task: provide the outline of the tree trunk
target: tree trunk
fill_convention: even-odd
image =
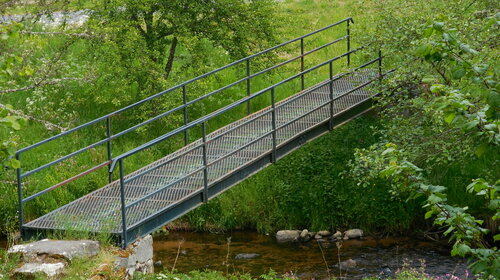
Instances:
[[[168,78],[171,72],[175,55],[176,48],[178,41],[177,37],[174,37],[171,44],[169,52],[169,54],[166,65],[165,66],[165,79],[169,79]]]

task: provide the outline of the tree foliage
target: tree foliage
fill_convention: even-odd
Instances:
[[[272,1],[245,1],[241,0],[193,1],[180,0],[170,1],[158,1],[150,0],[146,1],[112,0],[101,3],[94,14],[101,23],[113,25],[119,29],[117,34],[130,32],[132,29],[144,41],[146,48],[139,51],[146,51],[153,61],[164,66],[164,74],[167,79],[172,69],[177,48],[179,43],[189,44],[189,41],[207,39],[215,45],[224,49],[234,58],[246,56],[251,50],[258,49],[269,42],[274,40],[272,17]]]
[[[0,140],[0,161],[3,166],[15,168],[20,167],[20,163],[13,156],[15,152],[17,144],[17,137],[12,134],[14,131],[19,130],[24,122],[24,119],[16,115],[12,114],[13,106],[7,105],[0,108],[0,130],[8,131],[7,136]],[[13,69],[17,63],[21,62],[22,58],[13,54],[9,54],[0,57],[0,82],[4,83],[9,80],[14,73]],[[18,36],[18,31],[19,25],[4,25],[0,27],[0,50],[5,49],[4,42]]]
[[[379,100],[382,120],[382,141],[366,149],[358,150],[348,172],[363,188],[384,185],[394,198],[402,200],[410,198],[419,200],[427,211],[425,218],[434,217],[434,225],[444,228],[443,235],[450,235],[454,245],[452,254],[471,257],[471,270],[486,277],[499,277],[500,259],[498,248],[492,244],[498,241],[499,187],[498,169],[500,136],[499,124],[499,81],[498,46],[494,42],[497,37],[500,17],[492,3],[474,1],[465,6],[459,0],[444,14],[430,16],[424,12],[428,9],[443,9],[441,1],[425,8],[425,3],[410,1],[408,10],[414,9],[415,16],[404,18],[391,4],[385,7],[381,22],[391,22],[377,39],[384,41],[385,50],[398,67],[397,72],[380,88],[384,93]],[[458,182],[443,181],[453,168],[461,170]],[[465,194],[460,198],[449,199],[452,194],[466,191],[476,196],[467,199]],[[382,40],[391,35],[391,40]]]

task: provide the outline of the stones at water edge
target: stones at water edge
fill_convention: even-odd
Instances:
[[[235,259],[240,260],[252,259],[256,258],[260,256],[260,254],[254,253],[240,253],[235,256]]]
[[[277,241],[281,243],[286,242],[297,242],[295,241],[307,242],[313,239],[320,241],[324,241],[326,240],[334,242],[335,241],[345,240],[359,238],[363,237],[364,232],[360,229],[351,229],[344,232],[337,231],[334,233],[324,230],[317,232],[312,232],[305,229],[301,230],[281,230],[276,233],[276,237]]]
[[[323,230],[324,231],[319,231],[318,234],[323,237],[327,237],[332,235],[333,234],[329,231]]]
[[[100,250],[100,245],[98,241],[84,240],[75,241],[61,240],[53,240],[46,239],[30,243],[15,245],[8,250],[8,254],[21,254],[24,264],[20,267],[14,270],[14,275],[25,277],[35,277],[35,274],[43,273],[48,277],[53,277],[63,273],[66,264],[71,262],[75,257],[92,257],[97,255]]]
[[[308,242],[311,238],[312,236],[310,232],[306,229],[303,229],[301,233],[300,234],[300,241],[304,242]]]
[[[53,277],[58,275],[62,273],[65,267],[65,263],[61,262],[56,263],[25,263],[20,267],[14,270],[14,275],[28,278],[35,277],[36,274],[42,273],[49,277]]]
[[[352,259],[348,259],[348,260],[340,262],[340,268],[343,269],[353,268],[357,266],[357,262],[356,261]]]
[[[352,239],[359,238],[363,237],[363,231],[360,229],[351,229],[344,232],[344,239]]]
[[[154,273],[153,250],[153,240],[151,235],[147,235],[131,244],[124,250],[120,252],[120,256],[117,256],[114,264],[116,270],[125,269],[126,273],[126,279],[132,279],[135,272],[139,272],[145,274]]]
[[[342,237],[342,233],[340,231],[336,231],[332,236],[333,238],[340,239]]]
[[[299,240],[300,235],[301,231],[297,230],[281,230],[276,233],[276,240],[281,243],[286,242],[295,242]]]
[[[97,255],[100,250],[100,245],[98,241],[86,240],[71,241],[67,240],[53,240],[46,239],[26,244],[15,245],[8,250],[8,254],[18,253],[22,254],[25,262],[37,261],[38,256],[44,255],[46,258],[63,259],[70,262],[74,257],[92,257]]]

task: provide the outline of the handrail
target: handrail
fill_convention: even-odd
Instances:
[[[252,145],[270,135],[276,130],[283,128],[303,117],[310,114],[327,105],[360,89],[393,72],[395,70],[391,70],[385,73],[381,73],[376,77],[357,86],[341,94],[330,100],[324,102],[318,105],[314,108],[289,121],[285,124],[283,124],[270,131],[268,131],[236,149],[227,154],[191,171],[186,174],[163,186],[154,191],[147,194],[125,205],[125,209],[130,208],[176,184],[188,178],[192,175],[201,171],[225,159],[247,147]],[[357,67],[346,74],[351,74],[382,59],[384,57],[379,57]],[[140,176],[147,174],[146,172],[143,172],[123,181],[125,183],[129,182]],[[344,77],[346,75],[342,75],[337,79],[327,80],[326,83],[322,83],[322,86]],[[313,92],[316,86],[308,90],[308,92]],[[172,160],[176,159],[186,154],[182,154]],[[265,113],[268,114],[272,112],[272,111]],[[201,145],[196,146],[198,149]],[[279,144],[283,145],[284,143]]]
[[[218,89],[203,95],[151,118],[133,126],[125,129],[115,134],[109,135],[109,137],[96,142],[69,154],[31,170],[21,175],[21,179],[40,171],[95,147],[115,139],[146,125],[164,117],[168,116],[189,106],[234,86],[277,68],[297,60],[324,48],[339,42],[350,37],[346,35],[313,49],[300,55],[257,72],[224,86]],[[71,133],[101,121],[108,120],[113,116],[125,111],[127,108],[131,108],[153,99],[168,92],[184,87],[188,84],[204,77],[209,73],[214,73],[222,70],[241,62],[257,56],[257,55],[266,53],[279,47],[302,39],[339,24],[348,20],[346,19],[310,33],[286,42],[258,53],[239,60],[225,66],[204,74],[159,93],[130,105],[114,112],[56,135],[48,138],[32,145],[21,149],[16,152],[18,154],[27,151]]]
[[[203,123],[225,112],[249,101],[276,87],[310,72],[341,58],[365,48],[364,46],[358,48],[342,54],[312,67],[306,70],[294,75],[275,84],[243,98],[215,111],[187,124],[177,128],[142,145],[126,152],[112,159],[112,163],[109,171],[111,174],[114,170],[117,162],[134,154],[157,144],[179,133]]]
[[[384,58],[384,55],[371,60],[361,65],[354,68],[350,71],[335,76],[332,80],[328,80],[314,86],[308,89],[309,92],[317,89],[321,87],[330,82],[336,81],[342,78],[368,66]],[[203,146],[203,144],[198,144],[185,151],[181,154],[162,163],[150,169],[141,172],[125,179],[124,183],[130,182],[137,178],[147,174],[169,163],[190,152]],[[239,128],[241,126],[250,123],[256,120],[251,119],[247,119],[242,123],[238,126],[233,127],[225,131],[224,134],[221,134],[209,139],[208,138],[206,142],[207,144],[216,140],[226,135],[227,133]],[[275,109],[281,108],[287,104],[294,101],[294,99],[290,99],[282,102],[276,105]],[[346,94],[343,94],[333,99],[335,100],[339,98],[344,96]],[[347,95],[350,91],[346,93]],[[278,129],[282,127],[277,127]]]
[[[21,153],[37,147],[45,143],[49,142],[98,122],[106,120],[108,118],[138,106],[146,102],[187,85],[206,77],[248,60],[289,44],[313,35],[347,21],[354,23],[352,17],[347,18],[327,26],[309,33],[259,52],[241,59],[235,61],[231,63],[188,80],[175,86],[129,105],[110,113],[78,126],[65,131],[41,141],[18,150],[16,153]]]

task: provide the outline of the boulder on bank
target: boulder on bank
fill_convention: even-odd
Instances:
[[[276,233],[276,237],[277,241],[281,243],[286,242],[294,242],[298,241],[301,233],[301,231],[297,230],[281,230]]]
[[[320,231],[316,234],[318,234],[323,237],[327,237],[333,234],[329,231],[323,230],[324,231]]]
[[[14,270],[14,275],[27,278],[36,277],[35,275],[40,274],[44,275],[47,277],[53,277],[63,273],[66,264],[71,262],[75,257],[92,257],[98,254],[100,250],[100,245],[98,241],[84,240],[75,241],[71,240],[51,240],[45,239],[38,241],[25,244],[15,245],[8,250],[8,254],[13,254],[18,253],[22,255],[23,260],[25,263],[20,267]]]
[[[261,255],[254,253],[240,253],[242,254],[237,254],[235,257],[235,259],[239,260],[252,259],[259,257]]]
[[[37,274],[44,274],[48,277],[53,277],[63,272],[65,265],[62,261],[57,263],[25,263],[20,267],[14,270],[14,275],[30,278]]]
[[[69,261],[76,257],[92,257],[98,254],[100,249],[99,241],[83,240],[74,241],[72,240],[51,240],[45,239],[42,240],[26,244],[15,245],[8,250],[8,253],[21,253],[25,261],[31,261],[37,258],[37,256],[44,255],[49,258],[62,259]]]
[[[359,238],[363,237],[363,231],[360,229],[351,229],[344,232],[344,239],[352,239]]]
[[[300,234],[300,240],[304,242],[306,242],[310,240],[311,239],[311,235],[309,231],[306,229],[304,229]]]

